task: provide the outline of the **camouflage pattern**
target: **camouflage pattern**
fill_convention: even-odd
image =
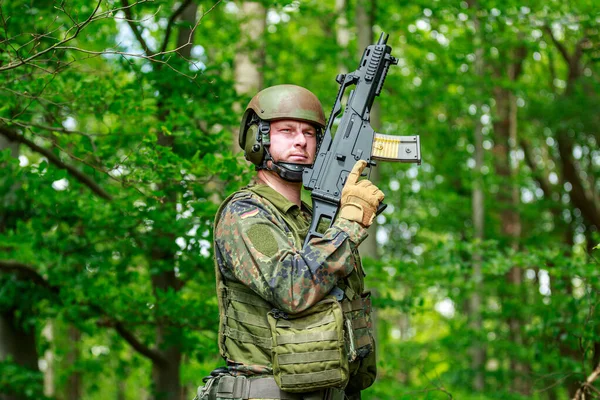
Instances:
[[[364,273],[356,247],[367,237],[366,230],[357,223],[340,218],[324,234],[323,238],[315,238],[303,249],[303,242],[310,225],[311,215],[310,207],[304,202],[300,208],[269,187],[256,183],[237,193],[223,205],[215,227],[215,257],[223,293],[241,284],[257,295],[257,303],[265,301],[277,308],[288,313],[299,313],[317,303],[336,286],[352,297],[360,295],[364,290]],[[229,369],[235,374],[272,374],[269,351],[249,343],[238,343],[230,337],[225,337],[222,356],[227,357]],[[371,385],[376,375],[375,353],[367,358],[349,365],[351,377],[347,393],[357,392]],[[228,318],[228,311],[221,313],[221,327],[231,323],[223,320]],[[222,308],[230,311],[232,302],[228,299]],[[236,321],[238,329],[256,329],[256,327],[244,327]],[[266,315],[257,315],[257,319],[266,319]]]
[[[224,209],[215,231],[216,243],[219,249],[217,256],[223,258],[218,264],[225,267],[220,269],[226,280],[241,282],[275,307],[288,313],[298,313],[317,303],[336,286],[339,280],[349,275],[356,268],[356,259],[353,252],[366,236],[366,231],[359,224],[341,219],[328,230],[322,238],[315,238],[304,250],[301,243],[297,243],[291,230],[307,231],[310,221],[308,213],[291,204],[284,212],[290,215],[296,226],[291,227],[286,224],[282,217],[275,212],[275,207],[264,198],[254,195],[249,198],[236,199],[235,196]],[[274,197],[284,197],[273,191]],[[265,243],[264,236],[270,238]],[[259,234],[264,238],[257,238]]]
[[[271,367],[262,365],[247,365],[236,362],[232,360],[227,360],[228,368],[231,375],[236,376],[241,376],[266,375],[270,375],[274,372]]]

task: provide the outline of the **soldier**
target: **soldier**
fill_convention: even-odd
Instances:
[[[349,176],[342,195],[340,212],[332,227],[323,232],[323,237],[312,239],[307,246],[302,247],[311,221],[311,207],[301,200],[302,167],[313,163],[326,122],[322,107],[315,95],[306,89],[293,85],[277,85],[259,92],[250,102],[243,115],[239,136],[239,144],[245,151],[246,158],[255,164],[257,173],[252,183],[223,202],[215,220],[215,257],[220,316],[219,347],[228,367],[213,371],[212,376],[198,394],[200,398],[281,399],[360,399],[360,391],[370,386],[376,377],[375,352],[370,323],[370,302],[364,292],[364,274],[357,248],[367,235],[366,229],[372,222],[377,208],[385,195],[368,180],[357,181],[367,163],[359,161]],[[274,327],[280,321],[301,321],[315,309],[324,310],[323,298],[335,298],[344,313],[344,326],[333,333],[316,332],[320,338],[343,330],[343,351],[312,351],[325,343],[305,343],[311,329],[306,323],[300,322],[300,334],[292,335],[293,351],[275,362],[274,357],[285,350],[275,349]],[[312,323],[312,327],[330,326],[324,322]],[[312,319],[328,318],[313,313]],[[342,354],[345,359],[327,359]]]

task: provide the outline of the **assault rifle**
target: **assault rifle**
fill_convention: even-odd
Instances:
[[[323,237],[316,229],[322,222],[326,222],[331,226],[339,209],[342,189],[350,172],[357,161],[361,159],[366,161],[369,167],[376,166],[376,160],[395,161],[421,164],[420,141],[419,136],[398,136],[375,133],[370,124],[370,111],[376,96],[380,95],[389,67],[398,63],[397,59],[391,55],[391,47],[386,44],[389,35],[382,33],[377,43],[366,47],[360,62],[358,69],[350,73],[337,75],[336,80],[340,86],[335,103],[327,124],[323,139],[319,148],[313,166],[304,168],[303,183],[304,187],[311,192],[313,211],[311,224],[304,245],[315,237]],[[332,139],[332,127],[335,119],[342,111],[342,100],[345,90],[352,85],[356,86],[350,93],[334,137]],[[377,213],[379,214],[387,205],[381,204]]]

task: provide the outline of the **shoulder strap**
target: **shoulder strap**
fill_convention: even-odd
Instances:
[[[226,287],[223,280],[219,266],[217,255],[218,249],[214,232],[216,232],[216,228],[225,207],[235,198],[246,198],[251,196],[250,192],[245,194],[243,190],[240,192],[236,192],[230,195],[222,202],[217,211],[213,225],[213,243],[215,274],[217,294],[219,314],[219,322],[218,345],[221,356],[225,358],[226,354],[224,343],[225,337],[225,327],[223,323],[225,319],[225,314],[226,310],[225,305]]]

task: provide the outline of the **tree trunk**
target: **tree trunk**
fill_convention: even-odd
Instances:
[[[12,142],[8,140],[5,136],[1,135],[0,136],[0,151],[7,149],[10,149],[12,157],[17,158],[19,154],[18,150],[19,146],[17,142]]]
[[[484,217],[485,213],[482,170],[484,162],[483,136],[481,118],[476,119],[474,132],[475,154],[475,179],[473,184],[472,203],[472,214],[474,229],[474,241],[481,243],[484,239]],[[481,313],[483,290],[482,255],[477,245],[472,257],[472,269],[473,293],[469,301],[469,311],[470,327],[476,335],[482,332],[483,322]],[[470,349],[471,365],[473,376],[472,386],[474,391],[483,391],[485,386],[484,376],[485,350],[481,339],[474,340]],[[477,47],[475,51],[475,73],[477,78],[483,78],[483,51],[481,39],[479,18],[475,17],[474,22]],[[478,110],[481,110],[481,102],[477,100]],[[483,94],[478,93],[478,98],[483,98]]]
[[[80,352],[81,332],[72,325],[68,327],[69,347],[68,353],[66,355],[67,364],[71,367],[75,366],[80,357]],[[66,391],[66,400],[79,400],[82,396],[82,375],[77,366],[76,368],[67,378]]]
[[[594,245],[592,235],[588,233],[594,226],[596,230],[600,229],[600,207],[596,201],[597,194],[586,191],[582,176],[580,173],[581,167],[573,157],[574,142],[567,127],[559,127],[556,131],[556,140],[559,152],[559,158],[556,162],[560,165],[562,182],[569,182],[572,188],[569,194],[572,205],[580,210],[584,226],[586,227],[587,249]],[[565,45],[556,39],[550,30],[546,30],[556,48],[562,56],[567,66],[567,85],[564,94],[556,96],[569,103],[575,94],[583,69],[583,62],[582,58],[584,54],[583,48],[586,42],[583,38],[578,41],[571,53]],[[581,360],[585,355],[572,350],[567,343],[560,343],[559,348],[561,355],[569,357],[577,361]],[[580,386],[579,378],[569,376],[566,380],[565,385],[568,389],[569,397],[573,398]],[[565,242],[570,250],[574,247],[574,228],[572,222],[568,227],[565,237]],[[591,368],[595,368],[600,358],[600,345],[597,341],[593,343],[594,351],[591,360]],[[563,277],[567,293],[572,294],[573,289],[569,277]],[[589,186],[594,187],[596,176],[592,173],[588,175],[592,181]]]
[[[38,371],[38,355],[36,343],[35,329],[25,329],[15,317],[15,309],[8,309],[0,313],[0,361],[5,361],[9,356],[16,364],[34,371]],[[9,141],[4,136],[0,135],[0,151],[10,149],[11,155],[16,158],[19,153],[18,143]],[[0,214],[0,234],[10,227],[6,225],[10,219],[5,211]],[[5,400],[19,400],[27,398],[24,394],[0,394],[0,399]],[[8,205],[6,202],[10,202],[10,192],[0,199],[0,206],[3,208]],[[0,278],[5,278],[5,274],[0,272]]]
[[[194,32],[193,28],[196,22],[198,7],[196,3],[192,1],[183,11],[180,16],[180,20],[185,24],[178,29],[177,46],[178,54],[186,59],[189,59],[191,55],[191,51],[194,43]]]
[[[180,400],[181,396],[180,370],[182,354],[178,338],[181,334],[177,329],[158,323],[156,329],[156,347],[161,353],[163,361],[154,361],[152,367],[152,372],[154,387],[154,400]],[[156,295],[161,292],[166,292],[170,290],[179,291],[180,287],[180,282],[173,271],[162,271],[152,277],[153,289]],[[169,251],[157,251],[152,251],[154,264],[163,265],[167,262],[173,262],[174,254]]]
[[[17,158],[19,154],[19,144],[16,142],[12,142],[7,139],[4,135],[0,135],[0,151],[4,150],[9,149],[12,157]],[[7,228],[8,214],[6,211],[2,211],[0,214],[0,233],[3,233]],[[2,195],[4,196],[0,200],[0,210],[5,210],[5,206],[8,206],[7,202],[11,201],[12,194],[15,188],[7,193]]]
[[[246,35],[239,43],[235,58],[235,89],[238,94],[254,94],[260,90],[264,84],[263,79],[264,57],[264,33],[266,25],[266,10],[262,3],[246,1],[241,4],[241,16],[242,20],[240,25],[241,31]]]
[[[347,73],[348,69],[344,61],[350,59],[350,56],[348,50],[348,46],[350,38],[350,31],[348,27],[348,21],[346,12],[347,6],[348,8],[347,0],[335,0],[335,12],[337,16],[336,23],[336,41],[339,49],[338,52],[339,56],[338,61],[338,71],[343,74]]]
[[[182,392],[180,380],[180,372],[182,353],[180,345],[181,333],[176,329],[166,326],[159,322],[156,327],[156,347],[162,356],[162,361],[154,361],[152,367],[153,385],[153,400],[180,400]],[[159,244],[165,240],[161,235],[169,238],[173,244],[175,239],[171,232],[161,232],[157,230],[152,233],[157,236],[156,241],[151,251],[151,261],[160,271],[152,276],[152,286],[155,296],[169,291],[178,292],[181,288],[181,282],[177,277],[173,268],[175,261],[175,253],[171,247],[164,248]],[[192,1],[184,10],[179,17],[182,24],[178,31],[176,47],[180,55],[187,59],[194,44],[192,28],[196,24],[198,6]],[[170,190],[167,184],[163,186],[165,194],[163,207],[171,211],[172,217],[175,218],[176,212],[177,195],[175,191]],[[157,132],[157,145],[174,148],[175,136]],[[168,112],[161,100],[158,110],[160,120],[164,120],[168,116]],[[168,87],[165,93],[169,93]]]
[[[494,90],[494,98],[496,102],[496,117],[494,123],[495,142],[493,151],[494,155],[496,173],[500,178],[501,185],[509,190],[499,190],[497,198],[500,209],[501,233],[508,247],[518,251],[521,231],[521,222],[518,210],[519,202],[519,194],[518,187],[515,181],[517,173],[516,162],[511,161],[511,155],[516,150],[517,134],[517,113],[516,98],[509,89],[497,86]],[[512,382],[512,390],[523,395],[531,394],[531,386],[526,376],[530,367],[515,357],[511,355],[510,365],[514,378]],[[519,266],[515,266],[507,273],[506,280],[510,284],[507,299],[514,300],[514,296],[522,297],[522,271]],[[518,349],[524,345],[521,331],[522,319],[517,312],[517,307],[514,307],[514,313],[508,320],[509,329],[511,340]],[[514,82],[518,79],[525,54],[525,49],[516,49],[513,54],[513,62],[509,67],[509,79]],[[502,72],[496,71],[499,78],[503,76]],[[499,69],[506,66],[498,66]]]
[[[0,314],[0,362],[9,357],[17,364],[33,371],[38,370],[38,355],[36,345],[35,330],[24,330],[15,319],[14,310],[9,310]],[[23,394],[0,394],[0,399],[5,400],[23,400],[28,397]]]
[[[4,360],[10,355],[17,364],[36,371],[38,367],[38,354],[36,348],[35,332],[30,331],[26,331],[15,321],[14,312],[5,312],[0,315],[0,360]]]
[[[48,349],[44,352],[44,366],[43,370],[44,376],[44,395],[48,397],[55,397],[55,376],[54,353],[53,349],[54,343],[54,325],[52,322],[48,322],[42,331],[42,335],[47,341],[50,345]]]
[[[241,4],[241,10],[240,14],[241,22],[241,31],[245,34],[242,40],[238,43],[235,59],[235,90],[238,95],[247,95],[252,96],[264,87],[264,77],[263,73],[264,67],[265,51],[264,34],[266,26],[266,9],[262,3],[246,1]],[[232,145],[232,150],[237,153],[240,149],[238,145],[238,126],[232,128],[234,134]],[[234,107],[234,111],[240,115],[240,119],[246,105],[237,103]]]

